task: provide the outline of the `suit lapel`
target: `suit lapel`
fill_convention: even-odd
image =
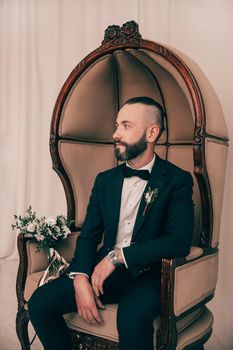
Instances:
[[[116,172],[114,177],[111,180],[111,184],[110,191],[111,195],[109,198],[109,204],[108,202],[109,210],[109,216],[111,224],[112,232],[112,237],[114,241],[116,236],[119,219],[121,200],[122,189],[124,178],[124,164],[122,164],[122,165],[116,168]]]
[[[156,157],[154,165],[151,172],[151,176],[147,184],[142,196],[137,215],[135,223],[132,237],[132,241],[134,240],[142,225],[148,214],[148,211],[152,209],[151,208],[156,202],[156,197],[155,199],[150,205],[146,214],[144,216],[143,214],[146,206],[145,195],[148,192],[149,188],[152,190],[158,189],[158,196],[159,196],[164,185],[166,181],[167,170],[165,169],[163,160],[157,155],[156,156]]]

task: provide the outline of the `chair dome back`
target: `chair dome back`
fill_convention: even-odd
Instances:
[[[117,165],[114,153],[113,140],[112,135],[115,129],[115,123],[117,112],[129,98],[137,96],[146,96],[151,97],[157,101],[165,108],[165,129],[156,147],[155,151],[162,157],[191,172],[194,180],[194,195],[196,222],[193,244],[214,247],[218,245],[219,229],[223,194],[227,149],[227,130],[221,108],[218,99],[206,77],[201,70],[190,58],[179,52],[163,45],[142,39],[136,23],[132,21],[126,23],[122,27],[112,26],[108,27],[105,33],[105,38],[101,46],[82,60],[70,75],[64,85],[56,102],[51,127],[51,136],[50,145],[54,168],[61,178],[65,189],[68,208],[68,216],[75,219],[77,228],[82,225],[95,176],[99,172]]]

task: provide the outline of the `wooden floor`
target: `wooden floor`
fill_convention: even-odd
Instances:
[[[15,285],[18,262],[18,260],[14,260],[0,259],[0,350],[21,350],[20,345],[17,338],[15,330],[15,319],[17,307],[16,294],[15,289]],[[205,350],[224,350],[217,346],[213,335],[205,346]],[[37,337],[30,350],[41,350],[43,349]],[[33,329],[30,329],[30,335],[32,340],[34,333]]]

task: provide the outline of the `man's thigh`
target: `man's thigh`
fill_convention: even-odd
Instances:
[[[133,307],[139,303],[140,305],[144,305],[148,304],[148,308],[155,310],[154,313],[158,313],[160,305],[160,272],[158,271],[144,273],[144,275],[136,278],[131,275],[128,269],[124,267],[120,267],[105,281],[104,286],[104,294],[101,299],[105,303],[120,303],[119,307],[128,308]]]
[[[61,315],[66,313],[73,312],[77,310],[75,299],[75,294],[73,284],[73,280],[66,275],[62,275],[62,276],[36,289],[31,298],[35,305],[35,300],[38,308],[42,307],[42,308],[47,310]],[[30,305],[30,300],[29,303]]]
[[[135,323],[138,318],[139,322],[144,320],[149,322],[153,321],[155,317],[159,314],[160,310],[160,276],[157,276],[152,273],[145,273],[144,275],[139,277],[130,279],[125,285],[125,287],[122,291],[119,301],[118,315],[118,319],[130,322],[130,320],[134,320]]]
[[[104,291],[104,295],[101,295],[101,300],[104,304],[115,303],[119,303],[122,291],[126,290],[125,289],[126,284],[132,279],[132,276],[126,267],[122,265],[122,266],[117,267],[117,268],[107,279],[104,283],[103,287]]]

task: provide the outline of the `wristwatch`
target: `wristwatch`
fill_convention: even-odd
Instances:
[[[111,250],[108,254],[109,255],[107,255],[110,262],[115,266],[119,266],[120,264],[118,260],[118,256],[115,250]]]

